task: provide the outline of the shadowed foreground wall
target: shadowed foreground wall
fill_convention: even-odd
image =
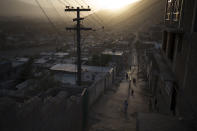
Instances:
[[[20,103],[15,102],[12,100],[8,98],[2,98],[5,100],[1,100],[0,113],[0,130],[3,131],[81,131],[82,127],[82,118],[83,120],[82,113],[82,101],[81,97],[77,97],[71,96],[71,97],[67,99],[67,95],[66,92],[60,92],[57,96],[53,97],[49,97],[43,100],[41,98],[35,97],[28,101],[22,104]]]

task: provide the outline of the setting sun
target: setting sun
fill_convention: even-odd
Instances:
[[[100,8],[107,9],[119,9],[127,5],[135,2],[139,1],[141,0],[97,0],[97,4]]]

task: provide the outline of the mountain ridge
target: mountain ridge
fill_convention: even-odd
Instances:
[[[165,10],[165,0],[144,0],[133,4],[129,5],[122,11],[120,10],[118,14],[107,14],[106,12],[100,11],[99,13],[99,11],[95,13],[96,15],[102,17],[100,18],[104,18],[103,23],[105,24],[106,28],[115,31],[123,31],[134,30],[134,31],[141,30],[147,30],[153,25],[157,24],[161,24],[163,21],[163,17]]]

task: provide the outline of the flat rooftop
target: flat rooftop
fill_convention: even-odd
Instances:
[[[57,64],[53,66],[49,69],[51,70],[58,71],[73,72],[73,73],[77,72],[77,65],[73,64]],[[111,72],[112,70],[112,68],[111,67],[107,67],[93,66],[82,65],[82,71],[85,72],[104,72],[102,73]]]
[[[122,56],[123,55],[123,51],[115,51],[107,50],[103,52],[102,53],[102,54],[107,55],[113,55]]]

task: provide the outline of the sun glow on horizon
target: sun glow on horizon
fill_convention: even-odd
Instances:
[[[99,7],[100,8],[104,9],[108,9],[112,10],[119,9],[123,7],[132,3],[140,1],[141,0],[97,0],[97,4]]]

